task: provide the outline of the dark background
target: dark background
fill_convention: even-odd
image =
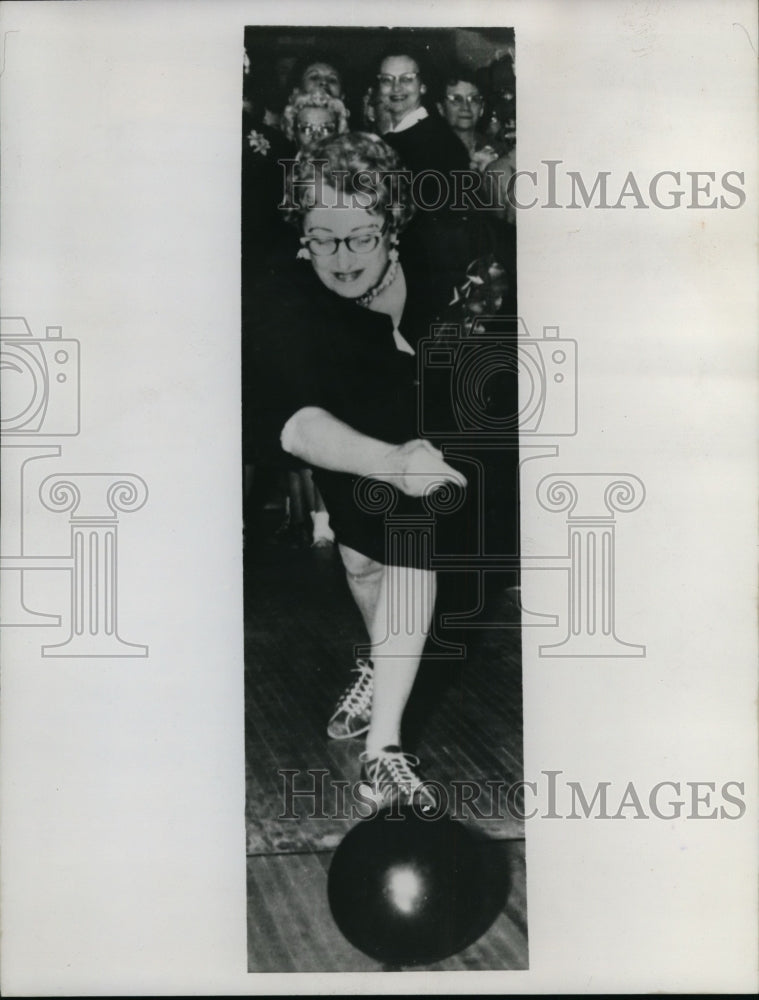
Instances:
[[[302,59],[322,57],[341,69],[350,112],[354,121],[360,120],[360,99],[375,77],[380,56],[390,43],[399,50],[410,48],[422,58],[424,79],[428,87],[427,101],[436,100],[447,70],[456,62],[472,71],[479,71],[478,81],[485,93],[492,88],[488,66],[508,50],[513,52],[514,32],[512,28],[467,28],[433,29],[428,28],[306,27],[267,26],[245,28],[245,45],[251,64],[251,76],[255,86],[264,91],[267,106],[273,110],[281,110],[294,84],[293,69]]]

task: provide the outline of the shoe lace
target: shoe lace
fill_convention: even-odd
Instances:
[[[414,790],[424,784],[422,779],[414,769],[420,764],[419,758],[414,755],[403,752],[395,752],[389,753],[381,751],[375,759],[370,759],[366,754],[362,754],[361,758],[366,761],[373,781],[378,782],[396,784]]]
[[[339,701],[337,711],[344,711],[352,715],[356,715],[365,712],[370,708],[373,690],[373,668],[371,662],[360,659],[356,661],[356,666],[352,672],[358,674],[356,678],[345,690]]]

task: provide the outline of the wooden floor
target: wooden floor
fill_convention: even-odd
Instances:
[[[324,728],[335,701],[349,679],[354,644],[366,642],[361,619],[350,597],[336,550],[294,549],[248,538],[246,549],[246,799],[249,967],[251,972],[372,971],[382,967],[349,945],[332,921],[326,898],[326,876],[333,851],[358,820],[349,787],[358,779],[360,740],[329,741]],[[505,790],[523,777],[520,631],[518,607],[510,599],[504,585],[490,589],[498,620],[511,627],[440,631],[441,638],[465,643],[465,659],[424,661],[404,721],[404,748],[420,755],[425,776],[441,783],[452,814],[475,830],[494,876],[503,880],[507,902],[487,932],[465,951],[429,969],[526,969],[527,945],[523,826]],[[462,609],[460,581],[441,579],[439,609]],[[464,790],[462,781],[477,783]]]
[[[331,852],[305,854],[278,854],[253,856],[248,859],[248,896],[249,900],[248,955],[250,972],[383,972],[384,967],[349,944],[334,924],[328,907],[326,888]],[[454,971],[519,970],[528,968],[524,857],[524,841],[491,841],[484,848],[493,877],[502,879],[507,889],[507,902],[491,927],[473,944],[458,954],[435,964],[413,967],[419,971]]]

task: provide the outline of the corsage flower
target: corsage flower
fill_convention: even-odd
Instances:
[[[248,135],[248,141],[253,152],[266,156],[270,149],[271,144],[267,138],[259,132],[252,130]]]

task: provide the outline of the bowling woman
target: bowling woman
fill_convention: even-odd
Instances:
[[[366,738],[360,754],[360,791],[382,806],[394,801],[432,811],[439,807],[432,788],[424,783],[418,759],[402,751],[401,718],[417,675],[434,608],[437,582],[424,545],[406,545],[402,551],[387,550],[384,515],[372,501],[372,490],[394,498],[394,513],[424,513],[421,497],[442,485],[455,491],[466,491],[466,476],[445,461],[440,450],[419,435],[417,409],[417,347],[442,301],[432,274],[420,267],[419,248],[404,253],[403,232],[413,212],[409,191],[392,174],[401,166],[394,151],[378,137],[361,132],[324,138],[312,151],[314,161],[298,160],[289,179],[289,213],[298,233],[297,251],[259,285],[249,335],[253,348],[252,385],[259,408],[258,432],[278,441],[284,451],[311,466],[330,515],[351,593],[361,613],[372,645],[382,651],[374,660],[357,660],[353,677],[328,722],[328,735],[333,739]],[[400,626],[390,619],[390,609],[402,609]]]

